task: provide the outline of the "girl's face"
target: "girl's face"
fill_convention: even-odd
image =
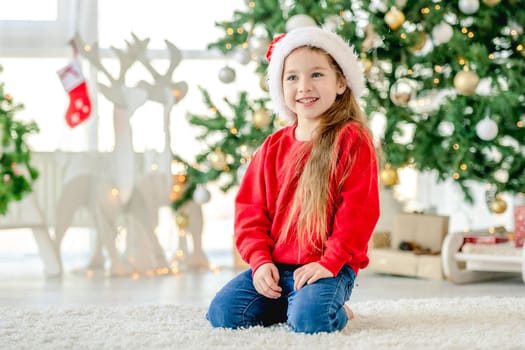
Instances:
[[[316,119],[321,115],[334,103],[336,96],[343,93],[346,88],[346,82],[338,78],[336,72],[331,64],[327,55],[307,47],[301,47],[291,52],[285,60],[284,64],[283,81],[283,90],[286,106],[297,115],[298,120],[303,119],[312,121]]]

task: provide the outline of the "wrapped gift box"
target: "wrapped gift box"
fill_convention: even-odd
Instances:
[[[377,231],[375,232],[374,232],[369,243],[369,249],[376,248],[390,247],[391,244],[390,233],[391,232]]]
[[[514,240],[516,247],[523,247],[525,240],[525,204],[520,205],[515,205],[514,210]]]
[[[403,213],[395,215],[391,228],[390,236],[380,232],[373,234],[369,251],[370,263],[369,267],[371,271],[380,273],[415,277],[429,279],[442,279],[443,275],[440,251],[441,246],[449,227],[449,217],[436,215],[407,213]],[[399,249],[401,242],[412,242],[427,250],[428,254],[421,254],[415,251],[404,251]]]
[[[508,241],[508,237],[501,236],[497,235],[492,235],[487,234],[483,235],[465,235],[464,238],[464,243],[486,244],[495,244],[504,243]]]

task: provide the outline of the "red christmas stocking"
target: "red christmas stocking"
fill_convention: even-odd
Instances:
[[[68,125],[73,128],[87,119],[91,113],[91,103],[88,92],[86,83],[81,70],[80,63],[76,57],[71,63],[57,72],[64,88],[68,94],[70,98],[69,106],[66,112],[65,118]]]

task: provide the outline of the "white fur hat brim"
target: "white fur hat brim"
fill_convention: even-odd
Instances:
[[[364,71],[353,48],[338,35],[330,31],[313,26],[296,28],[289,32],[274,45],[267,71],[268,88],[273,107],[278,116],[291,120],[295,120],[295,115],[291,110],[286,107],[282,86],[282,78],[284,61],[291,51],[299,47],[306,46],[319,48],[325,51],[333,57],[342,70],[348,86],[357,99],[363,94],[365,87]]]

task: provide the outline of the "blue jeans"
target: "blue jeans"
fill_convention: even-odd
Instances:
[[[238,275],[224,286],[217,294],[212,301],[206,316],[213,327],[232,328],[245,328],[253,326],[268,326],[273,324],[286,322],[293,331],[304,333],[333,332],[343,329],[348,322],[348,318],[343,306],[350,297],[354,285],[355,273],[352,268],[345,265],[336,277],[321,279],[296,291],[293,287],[294,283],[293,275],[294,269],[299,266],[276,264],[279,270],[280,279],[279,284],[282,288],[282,295],[277,299],[270,299],[258,293],[253,285],[252,270],[250,269]]]

